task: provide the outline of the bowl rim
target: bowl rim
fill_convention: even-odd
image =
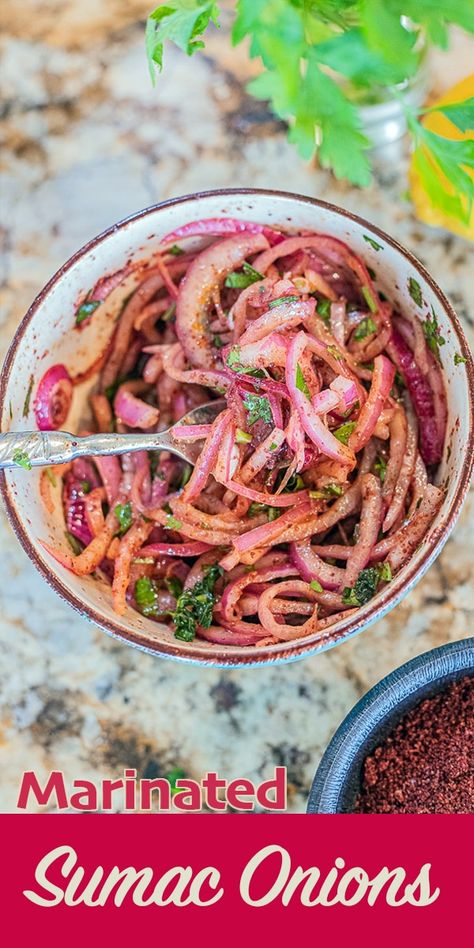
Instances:
[[[12,528],[28,556],[50,587],[84,617],[115,638],[148,653],[188,663],[210,665],[215,667],[252,666],[289,662],[330,649],[354,636],[381,618],[396,605],[423,575],[441,550],[455,524],[466,496],[474,467],[474,361],[458,317],[445,295],[420,261],[397,241],[377,226],[348,210],[319,199],[292,192],[254,188],[226,188],[201,191],[165,200],[134,213],[107,228],[74,253],[55,273],[37,295],[18,326],[6,355],[0,378],[0,420],[3,416],[10,372],[27,327],[46,298],[78,260],[101,245],[106,239],[134,222],[152,215],[164,208],[192,204],[206,198],[231,196],[274,197],[319,208],[356,223],[382,239],[405,258],[424,279],[448,315],[460,350],[465,360],[468,390],[469,432],[456,492],[442,528],[434,532],[419,564],[411,569],[409,563],[402,585],[395,580],[354,615],[337,623],[329,637],[316,639],[312,636],[263,648],[255,647],[226,649],[218,646],[208,649],[188,647],[185,652],[171,643],[154,641],[145,643],[142,636],[130,630],[125,631],[94,608],[85,604],[44,562],[30,540],[9,490],[5,472],[0,471],[0,490]]]
[[[422,653],[392,671],[369,690],[351,709],[338,727],[326,748],[313,780],[308,799],[306,812],[310,814],[324,813],[333,814],[344,812],[340,807],[341,792],[351,772],[357,752],[370,735],[374,733],[383,721],[387,713],[395,712],[405,700],[414,698],[427,687],[459,672],[474,675],[474,636],[447,643]]]

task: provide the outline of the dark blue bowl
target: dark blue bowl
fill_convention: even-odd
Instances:
[[[379,745],[398,723],[403,716],[423,699],[431,697],[448,684],[467,675],[474,675],[474,637],[447,644],[418,656],[391,673],[374,687],[358,702],[339,727],[328,746],[315,776],[310,793],[307,808],[307,813],[354,813],[356,799],[360,791],[364,760]]]

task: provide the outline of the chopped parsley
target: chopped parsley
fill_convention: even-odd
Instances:
[[[417,306],[422,307],[423,299],[420,285],[416,279],[411,276],[408,281],[408,290],[411,297]]]
[[[235,346],[227,353],[226,362],[227,366],[232,369],[232,371],[242,374],[258,377],[264,377],[265,373],[260,369],[256,369],[242,365],[240,358],[240,346]]]
[[[276,442],[272,442],[269,447],[270,452],[271,451],[275,451],[278,447],[278,445]]]
[[[305,487],[304,482],[300,474],[294,473],[289,479],[284,489],[283,493],[291,493],[302,490]]]
[[[268,398],[264,396],[260,396],[249,393],[247,393],[242,403],[248,412],[248,423],[251,427],[256,421],[260,419],[267,423],[271,423],[273,419],[271,408]]]
[[[387,463],[383,457],[380,454],[376,459],[374,465],[374,470],[378,475],[381,482],[383,483],[385,479],[387,467]]]
[[[45,469],[45,473],[49,481],[53,487],[56,487],[57,483],[56,477],[51,467],[46,467]]]
[[[82,551],[83,548],[81,543],[79,541],[73,534],[68,531],[65,531],[65,537],[70,546],[72,551],[75,555],[79,555]]]
[[[377,328],[375,323],[373,319],[370,316],[363,318],[356,328],[354,332],[354,340],[361,340],[365,338],[369,335],[375,332]]]
[[[86,300],[77,308],[75,316],[75,320],[76,326],[79,325],[91,316],[101,304],[101,301],[97,300]]]
[[[173,244],[169,249],[168,247],[167,253],[171,254],[173,256],[179,256],[184,254],[184,250],[177,245],[177,244]]]
[[[173,301],[161,316],[160,319],[166,323],[171,321],[174,319],[176,308],[176,303],[177,302]]]
[[[175,597],[176,601],[182,593],[183,589],[183,585],[179,578],[175,576],[170,576],[165,581],[168,591]]]
[[[166,529],[179,531],[182,527],[182,522],[176,518],[172,514],[168,514],[165,526]]]
[[[454,364],[456,365],[465,364],[467,361],[467,359],[458,353],[454,353]]]
[[[261,503],[256,502],[252,502],[249,508],[249,516],[255,516],[262,512],[267,514],[268,521],[272,522],[274,520],[280,515],[280,508],[274,507]]]
[[[155,580],[145,576],[136,580],[134,593],[137,606],[140,612],[147,617],[155,616],[159,615],[158,606],[158,587]]]
[[[363,238],[374,250],[378,252],[378,251],[383,249],[383,245],[379,244],[379,243],[369,236],[365,234],[363,234]]]
[[[378,307],[370,290],[368,286],[362,285],[361,290],[362,294],[371,312],[373,313],[377,312]]]
[[[364,605],[374,596],[381,581],[389,582],[392,578],[392,573],[389,563],[384,563],[377,566],[366,568],[361,571],[353,587],[346,587],[343,591],[342,600],[345,605],[359,606]]]
[[[318,301],[316,308],[317,313],[319,314],[327,326],[329,326],[330,320],[330,311],[331,301],[327,298],[323,298]]]
[[[334,483],[331,483],[317,490],[309,491],[309,497],[313,499],[329,499],[340,496],[344,493],[344,489],[342,485]]]
[[[321,593],[323,592],[323,588],[320,583],[316,580],[312,580],[309,585],[312,590],[316,592]]]
[[[334,436],[342,443],[347,446],[350,437],[356,426],[356,422],[347,422],[341,426],[333,431]]]
[[[18,449],[14,451],[12,458],[14,464],[26,470],[31,470],[32,466],[28,454],[25,452]]]
[[[444,345],[446,340],[441,336],[436,313],[432,307],[432,319],[428,316],[422,324],[423,330],[427,344],[435,356],[438,361],[440,361],[440,354],[439,350],[440,346]]]
[[[190,479],[192,472],[192,468],[190,464],[185,464],[183,470],[181,477],[180,483],[179,485],[182,490]],[[161,475],[158,473],[158,477]]]
[[[219,349],[223,348],[224,344],[220,335],[216,334],[217,335],[214,335],[213,343],[215,348]]]
[[[295,382],[296,388],[300,391],[309,399],[310,397],[310,392],[304,377],[303,372],[299,363],[297,363],[296,370],[296,375]]]
[[[269,302],[268,306],[270,309],[286,303],[294,302],[298,302],[301,298],[297,295],[288,295],[286,296],[282,296],[276,299]]]
[[[250,443],[252,439],[251,435],[240,428],[236,428],[235,442],[239,444],[242,443]]]
[[[86,494],[90,493],[91,489],[91,483],[87,480],[82,480],[80,483],[81,489],[84,494]]]
[[[29,411],[32,392],[34,381],[33,375],[31,374],[28,387],[24,403],[23,408],[22,414],[24,418],[28,416]]]
[[[333,345],[327,345],[327,350],[332,357],[338,361],[342,361],[342,356],[337,347]]]
[[[251,285],[264,279],[264,276],[256,270],[249,264],[246,261],[243,265],[241,272],[236,271],[236,272],[229,273],[225,281],[225,287],[232,288],[244,289]]]
[[[116,536],[123,536],[131,526],[133,521],[133,515],[131,502],[129,501],[124,504],[119,504],[115,506],[114,511],[116,517],[119,523],[119,529],[116,534]]]
[[[215,602],[214,587],[223,572],[222,568],[216,564],[208,568],[202,579],[198,580],[192,588],[183,591],[177,600],[176,609],[172,614],[175,627],[174,636],[183,641],[191,641],[195,638],[197,624],[204,628],[209,628],[212,622],[212,615]]]

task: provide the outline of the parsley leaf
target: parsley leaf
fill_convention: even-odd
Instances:
[[[381,482],[383,483],[385,479],[387,467],[387,463],[383,457],[380,454],[375,461],[374,466],[375,471],[378,475]]]
[[[268,398],[264,396],[258,396],[251,393],[247,393],[243,401],[244,406],[248,412],[248,423],[251,427],[257,420],[261,419],[267,423],[271,423],[273,419],[271,408]]]
[[[342,485],[334,483],[328,484],[317,490],[313,490],[309,491],[309,497],[313,499],[329,499],[340,496],[344,493],[344,489]]]
[[[119,536],[123,536],[131,526],[133,521],[133,515],[131,502],[129,501],[124,504],[119,504],[115,506],[114,511],[116,517],[119,523],[119,529],[116,535]]]
[[[336,429],[332,432],[337,439],[342,443],[346,445],[348,444],[350,436],[354,430],[356,426],[356,422],[346,422],[345,424]]]
[[[454,364],[456,365],[465,364],[467,361],[467,359],[458,353],[454,353]]]
[[[295,382],[296,388],[304,394],[306,398],[310,399],[310,392],[304,377],[303,372],[299,363],[297,363],[296,370],[296,375]]]
[[[90,317],[101,304],[101,301],[97,300],[86,300],[80,305],[76,311],[75,318],[76,326],[81,324],[84,321]]]
[[[226,362],[227,366],[237,373],[249,375],[255,377],[263,377],[265,373],[261,369],[253,368],[242,365],[240,358],[240,346],[235,346],[227,353]]]
[[[461,132],[466,132],[474,129],[474,96],[460,102],[434,106],[432,109],[428,109],[427,112],[436,111],[442,112]]]
[[[197,581],[191,589],[183,590],[177,601],[176,609],[172,615],[175,627],[175,637],[184,641],[193,641],[196,631],[196,624],[208,629],[212,623],[212,615],[215,602],[214,587],[223,571],[221,567],[217,565],[210,566],[202,579]]]
[[[329,326],[330,320],[330,308],[331,304],[330,300],[326,298],[321,298],[317,304],[316,309],[317,312],[321,317],[327,326]]]
[[[238,444],[244,444],[252,442],[252,435],[240,428],[236,428],[235,441]]]
[[[379,244],[379,243],[369,236],[365,234],[363,234],[363,238],[374,250],[378,252],[378,251],[383,250],[383,245]]]
[[[146,616],[156,616],[158,613],[157,607],[158,591],[156,581],[148,577],[144,576],[136,580],[134,593],[137,606],[140,612]]]
[[[416,279],[411,276],[408,281],[408,287],[409,293],[411,297],[418,307],[422,307],[423,303],[423,299],[420,285]]]
[[[271,309],[286,303],[299,301],[300,297],[297,295],[285,295],[287,296],[282,296],[275,299],[271,301],[268,305],[269,309]]]
[[[363,296],[371,312],[373,313],[377,312],[377,304],[368,286],[362,285],[361,290]]]
[[[172,514],[168,514],[165,526],[165,529],[180,531],[182,527],[182,522],[176,518]]]
[[[316,592],[321,593],[323,592],[323,588],[320,583],[316,580],[311,580],[309,586],[310,584],[310,588]]]
[[[426,342],[438,361],[440,361],[440,356],[439,347],[445,344],[446,340],[441,336],[436,313],[432,307],[432,319],[428,316],[422,324],[423,331],[425,336]]]
[[[68,531],[65,531],[64,535],[74,555],[78,555],[83,551],[83,547],[79,540],[72,534]]]
[[[361,571],[353,587],[346,587],[343,592],[342,598],[343,604],[357,606],[366,604],[374,596],[381,581],[390,581],[392,577],[391,569],[389,563],[384,563],[377,566],[366,568]]]
[[[376,332],[377,328],[374,320],[370,317],[364,317],[361,321],[357,326],[354,332],[354,340],[361,340],[365,338],[372,333]]]
[[[20,449],[16,449],[13,454],[12,457],[14,464],[26,470],[31,470],[32,465],[31,464],[28,454]]]
[[[206,29],[211,21],[218,26],[218,19],[219,11],[216,3],[212,2],[197,3],[192,0],[170,0],[165,4],[157,7],[148,18],[146,29],[146,51],[151,78],[154,84],[155,78],[155,69],[162,70],[164,41],[169,40],[190,56],[199,49],[204,47],[204,43],[197,39]]]
[[[251,285],[264,279],[263,275],[256,270],[249,264],[245,262],[242,267],[242,271],[229,273],[225,281],[225,287],[243,289]]]
[[[167,249],[167,253],[172,255],[173,256],[179,256],[184,254],[184,250],[177,245],[178,244],[173,244],[172,246]]]

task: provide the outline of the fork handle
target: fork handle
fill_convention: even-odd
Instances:
[[[23,431],[0,434],[0,468],[21,467],[28,469],[32,467],[66,463],[83,456],[117,455],[140,450],[171,450],[182,456],[179,448],[171,445],[168,432],[149,434],[120,434],[110,433],[79,437],[70,433],[61,431]]]

